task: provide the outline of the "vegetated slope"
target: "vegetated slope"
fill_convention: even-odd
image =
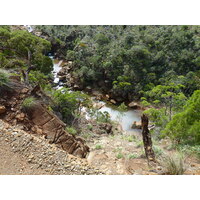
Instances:
[[[139,98],[147,91],[160,84],[165,84],[172,76],[175,81],[178,76],[183,75],[185,76],[181,83],[185,85],[183,91],[186,96],[192,95],[194,90],[199,89],[200,51],[200,44],[199,42],[200,26],[36,26],[36,30],[41,31],[48,39],[52,44],[52,50],[59,57],[73,61],[74,65],[72,72],[73,76],[77,78],[77,84],[83,87],[92,86],[100,89],[107,93],[110,93],[120,101],[125,101]]]

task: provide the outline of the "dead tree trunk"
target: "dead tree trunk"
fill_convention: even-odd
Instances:
[[[148,118],[147,116],[143,114],[141,118],[142,128],[142,132],[144,147],[145,152],[148,162],[151,161],[155,162],[155,156],[154,152],[152,148],[152,142],[150,133],[148,127]]]

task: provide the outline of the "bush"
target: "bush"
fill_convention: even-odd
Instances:
[[[25,101],[22,102],[22,106],[21,104],[23,110],[27,111],[31,109],[36,103],[37,100],[33,97],[29,97],[23,100]]]
[[[119,152],[116,156],[118,160],[119,159],[120,159],[124,157],[122,153]]]
[[[161,164],[164,169],[164,172],[168,175],[180,175],[185,174],[183,173],[187,170],[186,169],[184,161],[185,160],[184,156],[179,154],[176,154],[172,156],[166,155],[161,158]]]
[[[156,156],[159,156],[163,154],[163,149],[159,147],[154,145],[153,148],[153,150]]]
[[[102,146],[99,144],[98,143],[95,147],[95,149],[98,149],[96,150],[101,149],[102,149]]]
[[[89,103],[89,97],[86,95],[78,91],[76,92],[71,92],[66,88],[62,88],[62,89],[54,91],[53,90],[51,91],[53,98],[54,102],[54,106],[53,104],[52,107],[55,112],[59,112],[62,114],[63,120],[66,123],[70,125],[71,125],[74,119],[80,117],[81,111],[81,107],[83,106],[87,106]]]
[[[128,158],[130,159],[134,159],[138,157],[139,156],[135,154],[132,154],[128,155]]]
[[[2,86],[6,86],[8,83],[9,82],[8,75],[6,72],[2,71],[0,71],[0,88]]]
[[[66,130],[69,134],[74,135],[78,134],[77,133],[76,129],[75,129],[72,127],[67,127]]]
[[[200,145],[196,145],[192,146],[188,145],[176,145],[177,150],[181,151],[182,152],[183,152],[188,155],[188,156],[193,155],[199,159],[200,159]]]
[[[135,140],[135,136],[131,135],[127,135],[129,136],[122,136],[122,140],[123,139],[129,142],[133,142]]]

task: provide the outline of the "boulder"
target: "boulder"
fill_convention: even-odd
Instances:
[[[62,68],[57,74],[57,75],[62,76],[66,75],[66,73],[65,68]]]
[[[108,101],[110,97],[107,93],[105,96],[106,101],[107,99]]]
[[[141,109],[141,107],[138,103],[134,102],[132,102],[128,104],[129,107],[135,109]]]
[[[113,99],[110,100],[110,101],[112,104],[116,104],[117,102]]]
[[[100,134],[105,133],[109,134],[113,134],[112,128],[112,124],[108,123],[104,123],[100,124],[100,129],[104,131],[97,132]]]
[[[6,110],[5,106],[0,106],[0,114],[2,114],[6,112]]]
[[[104,105],[103,103],[99,102],[98,103],[94,103],[93,106],[93,107],[97,109],[101,109]]]
[[[65,81],[66,80],[66,76],[64,74],[63,76],[59,76],[59,80],[61,81]]]
[[[142,126],[140,121],[134,121],[131,127],[133,129],[142,129]]]
[[[89,86],[88,85],[85,89],[86,92],[91,92],[92,90],[93,89]]]
[[[23,121],[25,117],[25,114],[24,113],[21,113],[17,114],[15,118],[19,121]]]

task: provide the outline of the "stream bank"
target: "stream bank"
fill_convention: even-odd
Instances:
[[[121,131],[123,131],[125,135],[126,134],[140,134],[141,132],[141,130],[131,128],[134,122],[140,122],[141,110],[134,109],[128,108],[128,110],[126,111],[119,111],[116,106],[106,102],[106,101],[99,100],[98,96],[100,96],[102,95],[98,93],[100,92],[96,92],[97,95],[95,96],[91,96],[92,94],[88,91],[83,91],[83,93],[88,93],[86,94],[90,95],[94,105],[97,105],[95,106],[99,107],[99,111],[109,113],[111,120],[117,122],[121,127]],[[58,89],[62,88],[65,83],[61,82],[63,81],[63,76],[67,79],[67,77],[69,78],[68,74],[63,75],[63,70],[63,66],[67,66],[65,65],[67,64],[62,61],[57,60],[53,60],[54,64],[53,67],[54,83],[57,84],[56,89]],[[71,86],[70,90],[71,89],[72,90],[75,88]],[[61,74],[62,74],[62,76],[58,75]],[[60,79],[61,77],[61,81]]]

